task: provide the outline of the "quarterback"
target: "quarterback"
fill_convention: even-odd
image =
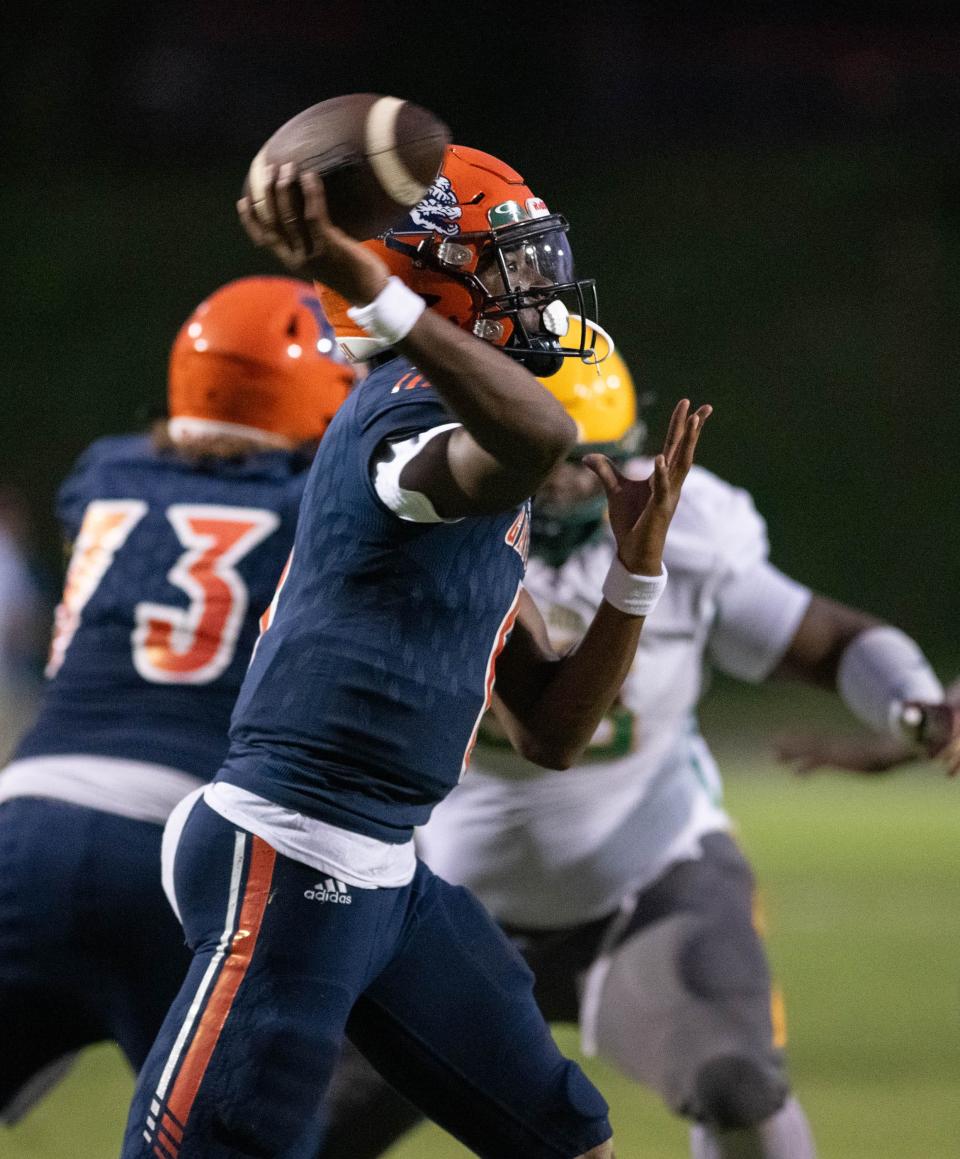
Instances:
[[[59,492],[59,515],[72,550],[47,666],[48,682],[38,719],[0,776],[0,1022],[0,1120],[12,1122],[58,1077],[74,1052],[95,1041],[114,1039],[135,1070],[139,1069],[191,961],[161,887],[160,848],[163,826],[176,801],[215,773],[226,751],[228,720],[259,626],[292,542],[299,502],[316,442],[349,390],[354,375],[336,354],[332,333],[311,285],[293,278],[243,278],[216,291],[187,319],[172,348],[169,375],[169,418],[148,434],[101,439],[84,453]]]
[[[564,299],[584,303],[591,287],[574,276],[564,218],[550,212],[509,166],[479,151],[450,146],[435,191],[412,217],[376,241],[357,243],[329,222],[319,180],[286,166],[269,174],[267,202],[255,217],[246,201],[239,207],[252,238],[321,282],[328,316],[342,316],[376,366],[334,417],[309,473],[290,562],[272,603],[232,717],[230,750],[213,783],[178,807],[167,829],[165,864],[194,961],[140,1075],[124,1147],[124,1159],[312,1155],[318,1146],[314,1116],[335,1064],[348,1017],[352,1039],[393,1084],[478,1154],[492,1159],[602,1159],[613,1154],[606,1104],[575,1064],[561,1057],[534,1002],[530,971],[467,890],[447,884],[416,859],[412,834],[467,769],[481,717],[493,699],[513,743],[542,764],[567,764],[590,738],[628,670],[644,618],[663,588],[661,548],[708,409],[679,404],[649,484],[626,480],[603,456],[591,461],[609,494],[619,553],[605,580],[606,596],[577,650],[560,659],[549,646],[540,617],[521,587],[529,537],[528,498],[576,440],[574,422],[523,364],[545,375],[593,351],[562,343],[569,324]],[[441,201],[452,209],[435,229],[432,207]]]
[[[915,643],[895,629],[815,594],[770,563],[765,525],[748,494],[695,465],[687,480],[664,546],[670,586],[650,617],[618,697],[581,759],[567,771],[546,773],[505,746],[493,720],[484,729],[468,775],[419,832],[420,854],[441,877],[470,886],[520,949],[536,975],[535,995],[550,1021],[579,1022],[584,1051],[604,1057],[627,1075],[659,1092],[673,1111],[692,1120],[691,1147],[694,1159],[809,1159],[815,1152],[805,1116],[790,1092],[784,1067],[782,1018],[753,914],[752,870],[730,835],[717,767],[697,727],[696,710],[711,665],[753,683],[781,673],[836,688],[855,714],[875,727],[900,734],[905,704],[934,718],[942,707],[943,690]],[[578,457],[598,448],[625,461],[624,473],[643,476],[650,462],[636,457],[638,434],[630,373],[615,354],[596,369],[568,363],[550,385],[579,424],[580,447],[541,487],[533,507],[532,554],[525,581],[558,651],[575,645],[598,607],[604,576],[617,547],[603,516],[604,496]],[[413,1122],[413,1113],[349,1051],[332,1090],[326,1159],[364,1159],[379,1154]]]

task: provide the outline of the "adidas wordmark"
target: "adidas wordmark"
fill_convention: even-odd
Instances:
[[[327,878],[319,882],[312,888],[304,891],[304,895],[307,899],[322,902],[329,902],[348,905],[352,903],[352,897],[346,884],[338,879]]]

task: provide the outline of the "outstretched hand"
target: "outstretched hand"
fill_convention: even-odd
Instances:
[[[922,713],[923,723],[918,739],[918,744],[929,758],[944,766],[948,775],[952,777],[960,773],[960,706],[950,698],[952,694],[948,691],[947,698],[940,704],[922,704],[908,707],[914,707]]]
[[[712,407],[706,404],[690,415],[690,401],[685,399],[677,404],[673,412],[662,452],[655,459],[653,472],[647,480],[639,481],[625,476],[606,456],[598,454],[586,455],[583,461],[600,479],[607,496],[610,524],[617,542],[619,559],[630,573],[641,575],[660,575],[666,534],[678,503],[683,483],[694,460],[694,454],[703,425],[712,412]]]
[[[250,196],[243,196],[237,203],[238,214],[247,233],[255,245],[270,249],[289,270],[308,276],[328,286],[356,305],[366,304],[374,299],[386,283],[389,273],[386,265],[378,256],[335,225],[329,216],[322,180],[313,172],[298,174],[294,164],[267,167],[264,200],[255,208]]]
[[[775,748],[778,759],[789,765],[799,774],[807,774],[821,768],[833,768],[856,773],[879,774],[924,759],[931,759],[942,765],[949,776],[955,776],[960,770],[960,706],[951,697],[952,689],[943,703],[911,704],[905,708],[917,710],[917,734],[913,741],[906,738],[865,732],[843,735],[807,733],[788,734],[776,739]]]
[[[879,774],[916,761],[919,757],[916,749],[899,738],[864,732],[860,733],[837,735],[813,733],[788,733],[776,739],[774,746],[777,759],[788,766],[798,775],[807,775],[819,769],[830,768],[867,774]]]

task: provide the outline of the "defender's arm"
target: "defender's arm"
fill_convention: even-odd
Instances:
[[[772,673],[773,678],[794,679],[831,690],[837,687],[837,678],[844,652],[860,634],[880,625],[881,621],[866,613],[814,593],[800,623],[781,660]]]
[[[776,743],[780,757],[803,772],[827,763],[854,771],[879,772],[921,757],[941,754],[952,772],[958,759],[947,750],[960,731],[960,713],[944,699],[943,688],[918,645],[900,630],[860,610],[809,592],[764,561],[729,583],[718,595],[718,621],[710,641],[713,656],[728,673],[746,679],[789,678],[837,692],[855,717],[875,730],[872,737],[838,737],[804,734],[783,737]],[[780,636],[784,625],[792,625],[789,636]]]
[[[925,757],[939,757],[952,775],[960,769],[960,712],[943,693],[942,687],[919,647],[903,632],[853,608],[815,595],[775,675],[797,678],[813,684],[836,689],[853,713],[877,732],[860,736],[798,735],[778,739],[778,756],[802,773],[827,764],[851,771],[880,773]]]

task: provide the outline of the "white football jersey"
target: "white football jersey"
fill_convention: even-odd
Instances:
[[[568,927],[613,912],[626,894],[653,881],[674,861],[699,856],[702,835],[729,827],[718,769],[697,727],[696,708],[710,663],[746,680],[762,680],[778,664],[808,606],[810,592],[769,564],[766,528],[749,495],[695,465],[689,474],[666,542],[665,561],[670,577],[661,601],[645,622],[637,656],[616,704],[576,768],[554,772],[533,765],[487,735],[475,751],[466,778],[438,808],[419,836],[421,855],[446,880],[469,885],[498,919],[515,925],[540,928]],[[524,584],[544,615],[553,644],[564,651],[582,636],[602,600],[601,588],[615,549],[611,533],[580,549],[557,570],[533,557]],[[643,478],[653,469],[651,460],[633,460],[630,471]]]

